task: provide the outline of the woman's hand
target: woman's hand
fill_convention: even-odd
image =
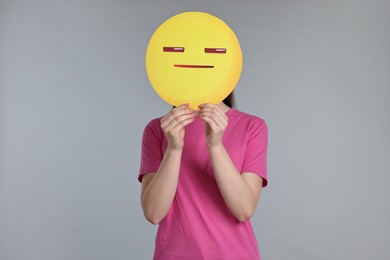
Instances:
[[[225,130],[228,124],[228,118],[224,112],[216,105],[212,104],[203,104],[199,106],[201,109],[198,114],[200,119],[206,122],[206,136],[207,144],[209,148],[216,147],[222,145],[222,138]]]
[[[195,115],[195,111],[189,108],[189,104],[184,104],[174,108],[168,113],[160,120],[161,127],[165,134],[168,140],[168,147],[175,150],[179,150],[183,149],[184,143],[184,138],[185,132],[184,127],[194,121]]]

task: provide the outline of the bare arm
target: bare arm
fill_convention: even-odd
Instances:
[[[262,184],[262,178],[252,173],[244,173],[240,174],[231,160],[227,152],[223,146],[216,147],[210,147],[209,151],[213,169],[216,180],[221,193],[228,207],[235,217],[241,222],[250,219],[254,213],[260,196]]]
[[[260,196],[262,184],[262,178],[252,173],[244,173],[240,174],[231,160],[222,142],[222,136],[228,122],[228,118],[222,110],[215,105],[209,104],[201,105],[202,109],[200,116],[206,123],[207,144],[214,173],[219,189],[228,207],[235,217],[240,221],[245,221],[252,217],[255,211]]]
[[[166,215],[173,201],[177,188],[182,150],[184,145],[184,126],[190,123],[194,120],[195,112],[189,109],[187,105],[181,105],[171,110],[166,116],[161,119],[161,126],[168,140],[168,146],[158,170],[156,173],[149,173],[143,176],[142,182],[141,203],[145,217],[150,222],[157,225]]]
[[[150,173],[143,176],[141,196],[141,203],[146,219],[153,224],[158,224],[166,215],[171,205],[176,192],[179,174],[181,154],[181,150],[175,150],[167,149],[158,171],[155,173]]]

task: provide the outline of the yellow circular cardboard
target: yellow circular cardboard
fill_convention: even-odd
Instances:
[[[146,69],[149,80],[153,88],[162,99],[174,106],[189,103],[191,108],[198,109],[200,104],[207,103],[217,104],[227,97],[234,89],[240,77],[242,66],[242,53],[237,37],[229,26],[220,19],[212,15],[201,12],[184,12],[170,18],[158,27],[150,39],[146,52]]]

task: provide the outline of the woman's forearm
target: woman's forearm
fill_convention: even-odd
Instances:
[[[245,221],[252,217],[253,214],[257,205],[258,197],[244,178],[237,170],[223,144],[215,147],[209,147],[209,152],[214,173],[219,189],[228,207],[235,217],[240,221]]]
[[[160,166],[157,172],[153,174],[141,197],[141,202],[145,217],[153,224],[158,224],[166,215],[173,201],[177,188],[182,150],[178,149],[171,149],[168,147],[161,162]]]

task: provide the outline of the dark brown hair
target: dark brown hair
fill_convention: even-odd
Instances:
[[[223,101],[223,103],[231,108],[236,108],[236,104],[234,92],[233,90]]]

